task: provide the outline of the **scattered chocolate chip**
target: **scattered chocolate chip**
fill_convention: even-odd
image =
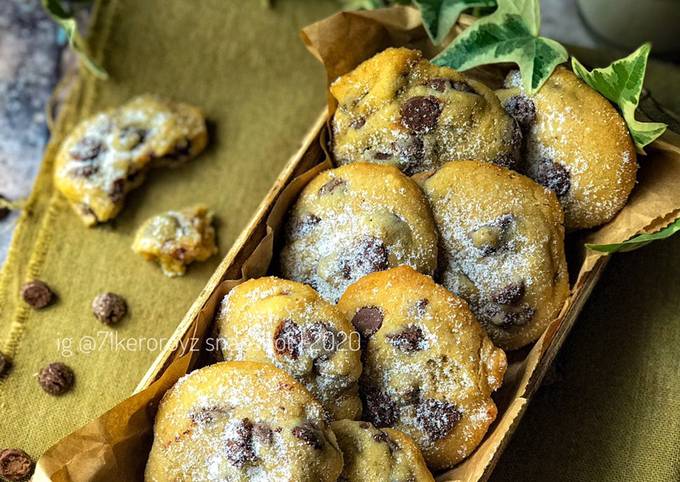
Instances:
[[[10,361],[1,351],[0,354],[0,377],[1,377],[9,370],[11,362]]]
[[[358,129],[362,128],[365,124],[366,122],[366,118],[362,116],[355,118],[350,122],[350,126],[354,129]]]
[[[95,159],[104,149],[104,145],[98,140],[92,137],[84,137],[69,151],[69,155],[74,159],[81,161],[86,161]]]
[[[362,275],[378,271],[386,270],[389,266],[389,261],[387,248],[381,240],[372,236],[365,236],[359,240],[353,248],[347,252],[347,257],[342,258],[339,263],[341,272],[343,277],[348,280],[352,279],[357,275]]]
[[[327,182],[319,189],[318,194],[321,195],[327,195],[334,191],[337,188],[345,184],[345,180],[338,178],[333,178]]]
[[[370,337],[378,331],[382,325],[383,321],[383,315],[382,310],[378,307],[370,306],[360,308],[352,319],[352,323],[356,330],[364,337]]]
[[[543,159],[538,164],[535,178],[536,182],[553,191],[560,197],[566,195],[570,188],[570,177],[569,173],[565,167],[548,159]]]
[[[416,407],[416,420],[422,430],[426,433],[430,440],[438,440],[444,438],[461,419],[462,415],[455,405],[445,401],[434,399],[425,399]]]
[[[0,206],[0,221],[3,220],[9,215],[10,211],[9,207],[5,206]],[[8,201],[6,197],[0,194],[0,201]]]
[[[122,178],[114,180],[109,193],[109,197],[113,203],[117,203],[123,200],[125,194],[125,190],[126,180]]]
[[[226,457],[232,465],[238,468],[242,468],[250,462],[257,460],[252,443],[253,431],[253,424],[247,417],[236,423],[234,431],[226,440]]]
[[[0,452],[0,477],[12,482],[19,482],[27,480],[33,474],[35,467],[34,462],[28,454],[22,450],[18,449],[5,449]]]
[[[292,429],[292,435],[301,440],[315,449],[320,450],[322,447],[322,442],[319,436],[313,428],[306,426],[297,426]]]
[[[309,214],[303,215],[295,225],[293,229],[296,234],[300,236],[304,236],[308,234],[314,227],[320,223],[321,218],[314,214],[310,213]]]
[[[401,332],[394,334],[388,334],[386,337],[389,343],[398,350],[404,352],[408,353],[422,350],[423,348],[424,335],[421,328],[416,326],[408,326]]]
[[[536,115],[536,108],[533,100],[523,95],[516,95],[507,99],[503,105],[507,113],[513,117],[519,124],[523,128],[527,128],[535,121]]]
[[[388,395],[380,390],[368,387],[364,391],[365,406],[367,410],[366,417],[375,427],[385,427],[392,426],[397,422],[399,415],[399,408],[394,401],[392,401]]]
[[[66,365],[59,362],[54,362],[41,369],[38,375],[38,382],[45,392],[55,396],[59,396],[69,391],[73,386],[75,377],[73,371]]]
[[[426,133],[436,126],[437,121],[442,109],[440,103],[435,97],[429,96],[418,96],[410,99],[402,106],[401,111],[402,121],[403,125],[412,131],[418,133]]]
[[[429,300],[425,298],[426,299],[421,299],[417,301],[416,302],[414,306],[416,316],[421,317],[425,315],[427,311],[427,308],[429,304]]]
[[[228,410],[222,407],[203,407],[195,410],[189,414],[189,418],[195,423],[203,425],[208,425],[213,424],[220,415],[226,414]]]
[[[108,325],[116,324],[124,317],[127,312],[127,305],[125,299],[118,295],[110,292],[106,292],[96,296],[92,302],[92,309],[93,313],[98,320]]]
[[[518,303],[524,295],[525,291],[525,284],[521,281],[510,283],[492,295],[492,300],[497,303],[505,305],[513,305]]]
[[[21,289],[21,295],[25,302],[35,309],[41,309],[49,305],[54,300],[55,295],[46,283],[40,280],[33,280],[23,285]]]
[[[302,334],[299,326],[293,321],[287,319],[280,322],[275,331],[274,338],[274,349],[277,355],[285,355],[295,360],[299,357]]]
[[[268,445],[272,442],[273,438],[273,432],[269,426],[263,423],[257,423],[253,425],[253,438],[263,445]]]

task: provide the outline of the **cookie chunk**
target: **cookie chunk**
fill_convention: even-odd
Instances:
[[[152,165],[175,165],[195,156],[203,150],[207,142],[207,131],[202,113],[196,108],[186,104],[167,101],[151,95],[143,95],[121,106],[97,114],[81,122],[63,142],[56,158],[55,175],[55,185],[68,200],[86,225],[92,225],[113,219],[121,211],[127,193],[142,184],[147,172]]]
[[[494,346],[464,301],[433,281],[430,277],[419,273],[408,267],[403,266],[366,276],[350,286],[340,300],[338,306],[364,338],[363,345],[364,370],[360,382],[360,389],[364,402],[364,418],[378,427],[392,427],[410,435],[422,451],[429,467],[435,470],[447,468],[466,458],[481,441],[498,412],[490,394],[501,385],[507,364],[504,352]]]
[[[178,211],[168,211],[153,217],[144,222],[137,232],[132,247],[133,251],[151,261],[157,261],[165,275],[170,277],[181,276],[186,272],[186,266],[195,261],[203,261],[214,255],[218,250],[215,241],[215,231],[212,225],[213,213],[204,206],[198,205]]]
[[[149,482],[219,480],[223,481],[330,482],[336,481],[342,469],[343,459],[334,435],[324,417],[323,407],[305,388],[284,372],[268,364],[249,362],[224,362],[195,371],[179,380],[165,396],[159,406],[154,429],[154,440],[145,471],[145,480]]]
[[[569,289],[564,247],[563,214],[555,194],[524,176],[504,168],[474,161],[450,162],[421,184],[430,202],[440,235],[440,274],[442,283],[449,289],[469,302],[473,311],[495,344],[507,349],[519,348],[537,339],[557,316],[567,297]]]
[[[379,481],[402,482],[434,482],[434,478],[427,468],[425,461],[420,451],[411,438],[400,431],[388,428],[378,429],[368,422],[360,422],[348,420],[332,422],[331,426],[344,456],[344,466],[342,474],[339,480],[349,482]]]
[[[307,185],[292,209],[287,226],[287,238],[281,253],[281,267],[284,277],[309,284],[328,300],[335,302],[349,284],[366,274],[404,264],[424,273],[432,274],[436,266],[437,252],[436,229],[426,200],[416,184],[392,166],[382,166],[364,163],[356,163],[321,173]]]
[[[339,165],[359,161],[394,165],[408,175],[438,167],[446,161],[471,158],[513,167],[519,158],[521,133],[516,123],[504,111],[494,93],[482,84],[450,68],[436,66],[424,59],[419,51],[402,48],[389,48],[361,64],[353,71],[339,78],[331,85],[330,91],[339,104],[332,120],[333,154]]]
[[[222,303],[216,321],[219,337],[219,347],[225,360],[246,360],[268,362],[286,371],[304,385],[319,400],[334,419],[355,419],[361,415],[361,401],[358,394],[358,380],[361,373],[360,344],[359,335],[335,306],[322,299],[312,288],[304,284],[272,277],[266,277],[247,281],[231,290]]]
[[[591,228],[608,222],[625,204],[635,184],[637,169],[636,151],[624,121],[612,104],[606,99],[579,79],[574,73],[563,67],[558,67],[538,92],[530,98],[522,90],[519,71],[510,73],[506,80],[507,89],[497,92],[507,110],[518,119],[524,130],[526,162],[522,169],[527,175],[556,193],[564,209],[566,227],[570,229]]]

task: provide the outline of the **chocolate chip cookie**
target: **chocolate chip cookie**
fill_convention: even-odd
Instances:
[[[359,161],[394,165],[408,175],[438,167],[445,162],[461,159],[476,159],[513,167],[518,160],[521,141],[521,133],[516,123],[504,111],[494,93],[484,85],[450,68],[436,66],[424,59],[419,51],[402,48],[389,48],[361,64],[351,72],[339,78],[331,85],[330,91],[339,104],[332,120],[333,152],[337,164],[345,164]]]
[[[395,167],[363,163],[355,163],[321,173],[307,185],[291,211],[286,230],[286,240],[281,252],[280,265],[284,277],[309,284],[328,300],[335,302],[347,286],[365,274],[404,264],[424,273],[432,274],[436,266],[437,252],[436,230],[427,202],[418,186]]]
[[[272,277],[265,277],[247,281],[231,290],[224,299],[216,319],[216,325],[219,335],[219,348],[225,360],[246,360],[268,362],[288,372],[300,382],[319,400],[334,419],[357,419],[361,413],[361,401],[358,395],[358,380],[361,373],[360,343],[358,334],[337,308],[323,299],[308,285]]]
[[[527,177],[499,166],[472,161],[459,161],[447,164],[429,178],[423,176],[422,186],[429,200],[440,234],[439,276],[446,287],[469,302],[471,308],[496,345],[509,349],[519,348],[537,339],[557,316],[567,297],[569,289],[564,247],[563,214],[555,194]]]
[[[347,420],[334,421],[331,426],[344,457],[344,468],[339,480],[349,482],[378,481],[401,482],[434,482],[434,478],[427,468],[425,461],[420,451],[411,438],[400,431],[388,428],[378,429],[368,422],[362,422]]]
[[[154,429],[154,439],[145,472],[145,480],[149,482],[222,480],[235,481],[335,482],[342,470],[343,458],[334,435],[325,419],[323,407],[306,389],[286,373],[268,364],[249,362],[224,362],[197,370],[180,379],[165,395],[159,406]]]
[[[203,150],[207,142],[207,131],[202,113],[196,108],[187,104],[171,102],[151,95],[145,95],[136,98],[121,106],[99,113],[77,125],[63,142],[56,158],[55,175],[55,185],[68,200],[85,224],[89,226],[114,219],[122,208],[127,193],[142,184],[147,172],[152,165],[174,165],[194,157]]]
[[[435,470],[447,468],[466,458],[481,441],[498,412],[490,394],[501,385],[507,364],[504,352],[495,347],[464,301],[433,281],[430,277],[419,273],[408,267],[403,266],[365,276],[347,289],[337,305],[363,337],[363,353],[364,369],[360,382],[360,390],[364,403],[364,418],[378,427],[392,427],[410,435],[422,451],[429,467]]]
[[[572,71],[559,66],[538,92],[531,97],[522,92],[520,72],[511,72],[506,79],[507,89],[497,92],[506,108],[520,123],[524,132],[526,161],[522,169],[527,175],[556,193],[564,209],[567,229],[591,228],[608,222],[625,204],[635,184],[637,170],[636,151],[624,121],[612,104],[605,98],[583,82]]]
[[[187,265],[195,261],[203,261],[214,255],[218,250],[215,241],[215,231],[212,225],[213,213],[204,206],[198,205],[177,211],[170,211],[154,216],[143,223],[137,231],[132,247],[133,251],[150,261],[157,261],[165,275],[169,277],[181,276],[185,273]]]

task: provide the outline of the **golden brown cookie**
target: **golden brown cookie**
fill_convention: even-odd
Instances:
[[[287,482],[335,482],[342,470],[343,458],[334,435],[325,419],[323,407],[306,389],[286,373],[269,364],[250,362],[223,362],[197,370],[180,379],[165,395],[159,406],[154,428],[154,441],[146,467],[145,480],[149,482],[224,480],[236,482],[256,481]]]
[[[204,261],[216,253],[218,249],[215,243],[215,231],[212,225],[213,215],[203,204],[177,211],[168,211],[153,217],[144,222],[137,231],[132,247],[133,251],[150,261],[157,261],[165,275],[171,277],[180,276],[184,274],[188,265],[195,261]]]
[[[528,178],[513,171],[486,163],[471,161],[458,161],[447,164],[421,184],[429,200],[440,234],[440,278],[446,287],[469,302],[471,308],[495,344],[505,349],[519,348],[537,339],[559,313],[568,295],[569,288],[564,246],[563,214],[555,194]]]
[[[361,64],[351,72],[337,79],[329,89],[339,104],[332,120],[333,154],[339,165],[360,161],[396,166],[408,175],[439,167],[446,161],[471,158],[513,167],[518,161],[522,135],[517,125],[504,111],[494,93],[484,85],[450,68],[436,66],[424,59],[419,51],[402,48],[389,48]]]
[[[434,482],[434,478],[427,468],[425,461],[420,451],[411,438],[400,431],[388,428],[378,429],[368,422],[360,422],[348,420],[334,421],[331,426],[344,457],[344,468],[339,480],[346,482],[380,481],[397,482]]]
[[[525,163],[520,169],[530,177],[556,193],[564,209],[567,229],[591,228],[606,223],[624,206],[636,182],[637,164],[635,148],[623,119],[609,101],[582,81],[571,71],[563,67],[558,67],[537,93],[530,97],[522,92],[520,72],[511,72],[505,81],[508,89],[497,92],[508,112],[515,116],[524,131],[525,143]]]
[[[56,157],[55,175],[55,185],[69,201],[74,209],[87,226],[112,220],[121,211],[127,193],[142,184],[147,172],[152,165],[175,165],[198,155],[204,148],[207,142],[207,133],[204,119],[200,110],[187,104],[171,102],[152,95],[145,95],[136,98],[121,106],[97,114],[81,122],[64,140]]]
[[[222,303],[216,321],[219,337],[219,347],[225,360],[246,360],[268,362],[288,372],[300,382],[319,400],[334,419],[357,419],[361,413],[361,401],[358,395],[358,380],[361,373],[360,343],[358,334],[337,308],[323,299],[308,285],[272,277],[265,277],[247,281],[231,290]]]
[[[431,275],[435,270],[437,257],[437,241],[436,230],[428,204],[419,187],[395,167],[363,163],[355,163],[321,173],[308,184],[292,209],[288,220],[286,241],[281,252],[280,265],[284,277],[309,284],[328,300],[335,302],[347,286],[365,274],[404,264]]]
[[[501,385],[507,364],[504,352],[494,346],[464,301],[430,279],[408,267],[403,266],[365,276],[347,289],[338,305],[364,338],[364,370],[359,384],[364,403],[364,418],[378,427],[391,427],[410,435],[422,451],[429,467],[435,470],[447,468],[466,458],[481,441],[498,412],[490,394]]]

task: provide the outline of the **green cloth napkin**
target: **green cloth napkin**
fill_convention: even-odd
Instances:
[[[0,447],[20,447],[36,457],[57,440],[130,395],[161,348],[163,339],[169,336],[291,156],[325,105],[324,75],[320,66],[306,51],[298,36],[300,27],[331,14],[339,6],[333,1],[281,0],[268,10],[255,1],[217,0],[185,1],[149,0],[113,0],[96,2],[91,47],[112,77],[106,83],[85,75],[79,82],[48,149],[31,198],[21,220],[0,283],[0,350],[12,356],[14,368],[0,383]],[[110,225],[87,229],[79,220],[62,197],[54,192],[51,178],[54,151],[64,131],[78,119],[147,91],[203,107],[210,122],[210,143],[206,152],[180,168],[153,171],[144,185],[129,196],[123,213]],[[201,201],[216,211],[220,253],[207,262],[192,265],[184,278],[165,278],[157,267],[134,254],[130,247],[136,229],[146,218],[163,210],[188,206]],[[53,361],[63,361],[75,369],[76,383],[73,391],[57,399],[41,391],[35,375],[42,366]],[[91,299],[103,290],[117,292],[127,299],[131,313],[117,328],[108,328],[95,320],[90,308]],[[20,284],[32,276],[45,280],[59,295],[57,304],[39,312],[28,309],[19,298]]]

